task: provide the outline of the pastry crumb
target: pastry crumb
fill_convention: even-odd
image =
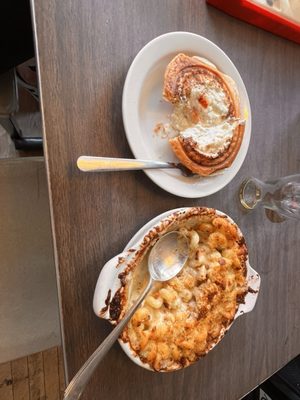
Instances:
[[[174,137],[175,133],[173,129],[169,123],[157,123],[154,128],[154,134],[158,136],[163,139]]]

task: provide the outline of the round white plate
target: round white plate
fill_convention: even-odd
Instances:
[[[223,174],[209,177],[184,177],[179,170],[174,169],[156,170],[144,170],[151,180],[163,189],[178,196],[189,198],[195,198],[207,196],[220,190],[231,181],[241,167],[247,152],[250,140],[251,128],[251,110],[246,88],[238,71],[227,55],[216,45],[204,37],[188,32],[171,32],[155,38],[142,48],[133,61],[127,75],[124,86],[122,103],[123,121],[128,142],[135,157],[139,159],[144,159],[175,162],[179,162],[169,147],[168,140],[154,133],[154,129],[157,124],[168,122],[168,117],[172,112],[172,106],[162,99],[162,93],[165,68],[175,55],[181,52],[191,56],[196,55],[206,58],[214,64],[223,72],[231,77],[236,83],[240,96],[241,114],[246,120],[244,138],[238,155],[229,169],[224,170]]]

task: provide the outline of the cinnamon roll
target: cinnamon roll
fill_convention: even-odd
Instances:
[[[238,154],[243,139],[244,129],[244,122],[241,118],[239,95],[233,79],[219,71],[213,64],[206,60],[198,57],[190,57],[184,54],[178,54],[168,65],[165,72],[163,94],[164,99],[173,104],[174,110],[171,119],[171,125],[177,136],[169,140],[170,146],[182,164],[195,173],[206,176],[230,166]]]

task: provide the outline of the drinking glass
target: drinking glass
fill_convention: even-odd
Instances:
[[[288,218],[300,219],[300,174],[283,177],[278,179],[270,180],[264,182],[256,178],[252,177],[245,179],[240,188],[239,196],[241,204],[250,211],[260,204],[265,208],[271,210],[281,216]]]

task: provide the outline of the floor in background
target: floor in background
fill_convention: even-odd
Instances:
[[[58,299],[50,221],[48,193],[44,162],[21,159],[17,161],[0,161],[0,168],[0,298],[0,363],[12,360],[56,346],[61,345]]]
[[[0,400],[58,400],[63,399],[63,394],[65,386],[63,363],[63,359],[61,347],[56,347],[37,353],[6,363],[0,364]]]
[[[9,134],[5,128],[1,125],[1,121],[3,123],[0,118],[0,158],[18,157],[17,156],[17,152],[15,148],[12,140]]]

